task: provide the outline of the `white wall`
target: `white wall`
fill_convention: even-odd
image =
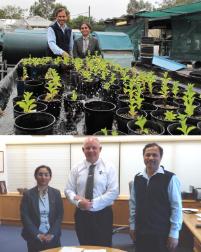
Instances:
[[[128,182],[133,179],[135,174],[144,169],[142,150],[146,143],[156,141],[164,148],[164,155],[161,163],[166,169],[175,173],[179,178],[181,182],[181,186],[182,190],[188,191],[190,185],[197,187],[201,187],[201,174],[200,170],[201,166],[201,139],[195,138],[190,139],[186,138],[183,140],[168,137],[164,138],[134,138],[130,137],[113,138],[111,141],[109,138],[104,138],[102,142],[103,147],[101,155],[102,157],[115,164],[119,176],[120,194],[123,195],[129,195]],[[0,178],[7,181],[8,189],[10,191],[16,191],[16,188],[21,187],[26,187],[30,188],[35,182],[33,176],[33,172],[36,166],[43,164],[49,165],[53,171],[53,177],[51,185],[56,187],[63,191],[65,186],[70,169],[72,167],[77,163],[83,160],[84,156],[81,148],[82,146],[83,139],[69,139],[62,136],[62,141],[53,141],[48,138],[44,139],[34,137],[35,142],[27,140],[22,144],[10,141],[6,142],[1,148],[4,148],[6,154],[5,163],[5,174],[0,174]]]
[[[7,177],[7,168],[6,164],[7,166],[6,159],[6,147],[4,141],[1,141],[0,144],[0,151],[4,152],[3,153],[3,160],[0,160],[0,162],[1,162],[3,162],[3,164],[2,163],[1,164],[1,166],[2,164],[4,169],[4,172],[0,172],[0,181],[6,181]]]

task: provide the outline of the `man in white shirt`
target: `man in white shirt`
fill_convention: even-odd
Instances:
[[[75,219],[75,227],[79,242],[83,245],[112,246],[112,236],[113,214],[111,206],[117,197],[119,192],[117,175],[114,166],[102,160],[99,156],[102,148],[98,139],[94,137],[88,137],[84,142],[82,149],[85,155],[86,159],[71,170],[65,192],[66,197],[76,206]],[[93,184],[93,188],[90,188],[89,184]],[[92,189],[92,192],[89,191]]]

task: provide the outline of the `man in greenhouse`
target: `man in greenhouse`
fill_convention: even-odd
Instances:
[[[163,150],[157,143],[148,143],[143,150],[143,155],[145,166],[145,170],[137,174],[134,179],[131,190],[131,194],[129,202],[130,214],[130,235],[136,245],[136,252],[143,252],[147,251],[152,252],[162,252],[175,251],[178,244],[179,232],[182,222],[182,208],[180,188],[180,184],[178,179],[174,173],[165,170],[160,164],[163,154]]]
[[[70,16],[70,12],[64,8],[60,8],[55,11],[56,20],[55,23],[48,28],[47,36],[48,44],[48,54],[53,57],[59,56],[63,56],[63,57],[71,55],[72,57],[73,43],[73,33],[71,28],[67,26],[66,22],[69,20]]]
[[[113,202],[118,196],[118,191],[119,193],[117,176],[114,166],[104,161],[99,156],[102,148],[98,139],[94,137],[88,137],[84,142],[82,149],[86,158],[83,162],[80,163],[71,170],[65,192],[66,197],[76,206],[75,219],[75,227],[80,245],[88,245],[105,246],[110,247],[112,244],[112,235],[113,217],[112,206]]]

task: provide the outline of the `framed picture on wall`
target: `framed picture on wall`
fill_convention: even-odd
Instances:
[[[4,152],[2,151],[0,151],[0,173],[3,173],[4,171]]]
[[[0,181],[0,194],[6,194],[7,192],[6,184],[5,181]]]

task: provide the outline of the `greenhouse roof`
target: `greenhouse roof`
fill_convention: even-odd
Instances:
[[[184,5],[180,5],[164,9],[156,10],[158,11],[144,12],[140,12],[136,13],[137,18],[138,17],[155,18],[169,18],[173,16],[176,16],[181,15],[194,13],[199,12],[201,12],[201,1],[198,2]]]

